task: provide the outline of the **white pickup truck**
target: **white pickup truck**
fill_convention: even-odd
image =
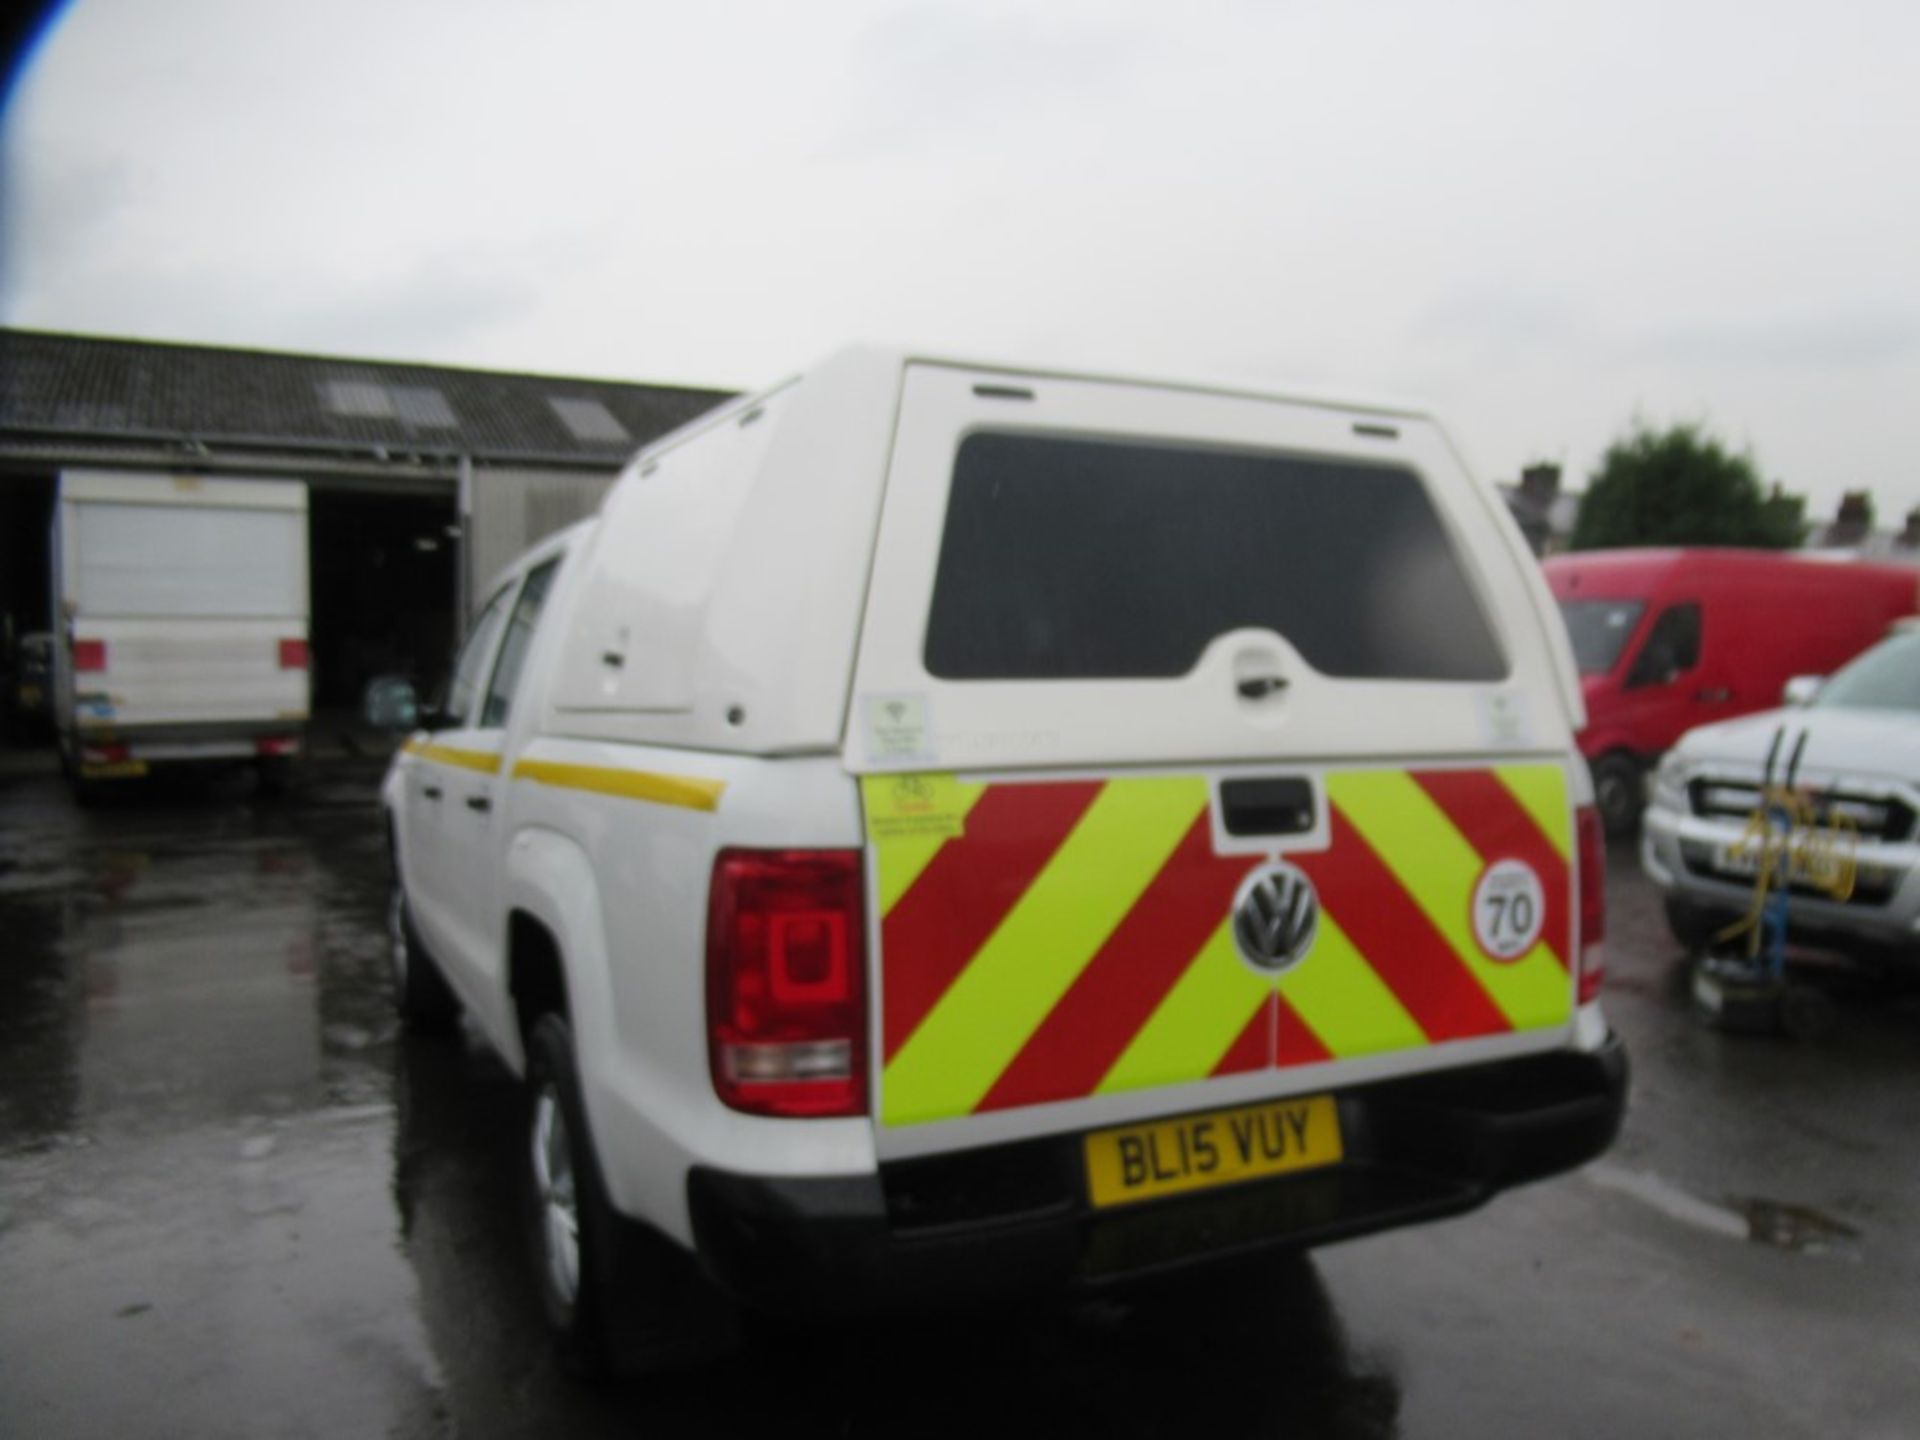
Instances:
[[[528,1084],[530,1216],[547,1313],[570,1360],[671,1359],[738,1306],[799,1313],[917,1307],[1089,1289],[1464,1212],[1506,1186],[1575,1166],[1608,1146],[1623,1114],[1626,1061],[1600,1010],[1603,851],[1574,734],[1582,703],[1564,632],[1538,571],[1494,490],[1472,479],[1438,425],[1416,413],[856,352],[709,415],[638,454],[595,517],[537,547],[489,589],[442,698],[404,745],[383,786],[395,863],[394,962],[402,1012],[427,1021],[458,1005]]]

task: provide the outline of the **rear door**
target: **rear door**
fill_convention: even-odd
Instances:
[[[306,505],[305,487],[295,483],[75,475],[63,478],[62,576],[68,605],[67,634],[77,721],[121,731],[149,727],[248,733],[301,725],[310,701]]]
[[[450,977],[466,991],[464,970],[474,943],[474,920],[462,913],[466,900],[459,855],[472,830],[468,816],[489,811],[501,764],[501,730],[483,724],[486,681],[506,621],[514,587],[509,583],[496,588],[476,615],[453,662],[446,687],[434,711],[434,728],[409,740],[403,750],[406,793],[402,858],[409,904],[430,950],[444,963]],[[480,813],[467,808],[476,798],[485,802]]]
[[[449,911],[447,919],[462,963],[474,974],[477,1003],[499,1003],[507,996],[504,967],[506,910],[498,890],[505,830],[500,811],[508,778],[507,738],[524,666],[560,560],[557,555],[532,567],[518,584],[507,587],[512,599],[501,628],[500,638],[459,731],[448,739],[472,757],[472,764],[448,776],[444,854]]]
[[[1574,949],[1567,727],[1539,608],[1489,508],[1435,428],[1417,419],[1244,397],[918,366],[908,369],[845,754],[861,777],[869,858],[878,1134],[882,1155],[904,1155],[1263,1099],[1562,1044],[1572,1017]]]

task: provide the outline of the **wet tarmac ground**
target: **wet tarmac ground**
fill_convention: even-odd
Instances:
[[[1051,1313],[989,1314],[885,1326],[760,1329],[742,1354],[673,1378],[586,1388],[557,1370],[541,1334],[515,1207],[519,1109],[510,1077],[462,1037],[402,1038],[389,1015],[385,987],[385,872],[372,769],[328,771],[287,803],[257,802],[243,783],[143,792],[93,811],[76,810],[53,775],[0,778],[0,1436],[1050,1435],[1561,1436],[1916,1436],[1920,1419],[1920,999],[1845,971],[1808,971],[1837,1002],[1833,1031],[1811,1042],[1721,1036],[1690,1019],[1679,956],[1627,851],[1611,867],[1609,1008],[1636,1065],[1630,1117],[1615,1151],[1580,1173],[1508,1194],[1473,1216],[1250,1267],[1229,1280]]]

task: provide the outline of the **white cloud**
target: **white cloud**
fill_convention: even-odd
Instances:
[[[1908,74],[1920,13],[1899,4],[1778,5],[1054,4],[857,0],[681,6],[608,0],[340,0],[323,8],[256,0],[77,0],[24,84],[7,126],[10,323],[704,383],[759,384],[850,338],[887,338],[1017,359],[1430,395],[1496,475],[1548,454],[1581,471],[1634,412],[1708,418],[1826,510],[1841,489],[1873,486],[1887,515],[1920,501],[1917,343],[1920,285],[1912,263],[1920,116]]]

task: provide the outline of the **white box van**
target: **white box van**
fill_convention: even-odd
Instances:
[[[530,1086],[529,1191],[544,1297],[565,1354],[591,1364],[629,1323],[658,1358],[716,1302],[811,1314],[1086,1289],[1461,1212],[1509,1185],[1579,1164],[1611,1142],[1623,1110],[1626,1062],[1600,1011],[1603,852],[1575,733],[1581,700],[1562,625],[1523,541],[1493,489],[1473,480],[1435,422],[1413,413],[855,351],[710,415],[641,452],[593,519],[537,548],[492,586],[430,723],[403,746],[383,789],[395,858],[394,955],[402,1010],[420,1020],[459,1004]]]
[[[254,763],[268,786],[280,783],[300,750],[310,705],[307,487],[297,482],[67,470],[60,477],[52,540],[54,604],[59,641],[54,648],[54,720],[63,761],[83,796],[102,782],[147,774],[156,767],[193,763]]]

